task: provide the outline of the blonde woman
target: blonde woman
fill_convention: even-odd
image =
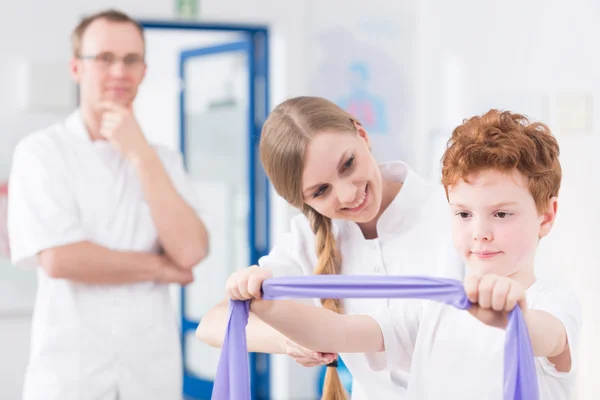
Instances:
[[[277,193],[303,213],[292,220],[291,230],[269,254],[259,260],[259,266],[268,269],[273,276],[321,274],[367,275],[416,275],[439,276],[463,279],[464,273],[463,264],[452,246],[449,214],[443,186],[422,179],[401,161],[378,165],[371,153],[368,133],[355,118],[330,101],[315,97],[299,97],[288,100],[276,107],[265,123],[261,134],[260,153],[263,166]],[[373,361],[365,353],[341,354],[353,378],[353,400],[370,398],[403,399],[406,393],[407,371],[392,369],[373,371],[368,364]],[[287,353],[304,366],[330,364],[337,355],[312,352],[295,344],[257,318],[251,316],[247,330],[249,352]],[[200,340],[217,347],[222,346],[227,312],[227,303],[223,302],[204,316],[196,333]],[[366,314],[391,303],[409,300],[385,299],[320,299],[317,303],[328,309],[344,314]],[[325,380],[324,399],[342,399],[346,397],[336,369],[328,368]],[[240,291],[247,291],[247,285],[240,285]]]

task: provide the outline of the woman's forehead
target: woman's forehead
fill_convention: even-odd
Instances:
[[[306,189],[316,184],[325,182],[336,176],[340,167],[352,153],[356,146],[356,140],[353,135],[333,134],[324,133],[315,136],[308,144],[304,162],[303,179],[303,188]]]

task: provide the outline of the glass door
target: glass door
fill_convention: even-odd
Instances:
[[[184,368],[184,395],[195,399],[210,399],[220,351],[195,339],[195,330],[203,315],[223,298],[226,278],[236,270],[254,264],[268,249],[268,186],[258,155],[258,140],[267,109],[266,53],[261,53],[260,44],[253,35],[248,34],[239,41],[183,51],[180,56],[180,75],[181,79],[180,110],[181,149],[188,172],[207,209],[208,216],[206,222],[210,231],[211,248],[210,255],[195,270],[195,282],[181,290],[181,319]],[[269,357],[265,354],[250,354],[253,399],[267,399],[269,395]]]

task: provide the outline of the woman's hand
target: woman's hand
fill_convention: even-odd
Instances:
[[[332,353],[324,353],[312,351],[303,347],[288,339],[286,339],[286,353],[291,357],[299,364],[305,367],[310,367],[324,365],[328,364],[334,361],[337,357],[337,355]]]
[[[263,281],[271,277],[272,275],[270,270],[256,266],[253,266],[237,271],[229,277],[226,283],[226,293],[229,298],[235,300],[242,300],[259,299],[263,296],[261,290]]]

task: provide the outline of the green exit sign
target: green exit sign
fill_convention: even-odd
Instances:
[[[198,18],[198,4],[199,0],[176,0],[176,8],[177,16],[187,18]]]

